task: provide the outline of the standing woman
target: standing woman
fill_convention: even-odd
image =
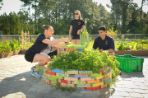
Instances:
[[[69,35],[70,39],[75,40],[79,40],[80,38],[80,34],[85,24],[83,20],[82,19],[81,12],[79,10],[75,10],[73,14],[73,20],[71,22],[69,31]]]

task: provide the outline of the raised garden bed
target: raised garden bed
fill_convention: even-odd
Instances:
[[[114,52],[116,53],[114,54],[122,55],[126,54],[130,54],[134,56],[148,56],[148,50],[119,50]]]
[[[57,69],[53,69],[53,70],[46,69],[42,79],[44,82],[50,85],[55,86],[59,88],[68,88],[75,89],[75,90],[79,88],[80,89],[86,90],[90,90],[92,91],[101,89],[105,87],[106,87],[112,83],[112,72],[111,68],[106,66],[107,67],[102,68],[98,73],[92,73],[92,71],[83,71],[73,70],[65,71]]]
[[[90,51],[84,50],[80,52],[81,51],[74,50],[76,51],[66,51],[64,54],[64,52],[54,57],[52,61],[48,66],[46,69],[43,69],[37,68],[41,74],[43,74],[42,80],[46,83],[55,87],[62,89],[67,89],[67,90],[71,89],[75,89],[92,90],[92,91],[100,89],[111,85],[120,72],[118,68],[118,62],[114,56],[108,55],[108,53],[107,51],[103,52],[95,51],[94,50]]]

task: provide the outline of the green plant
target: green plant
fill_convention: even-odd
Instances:
[[[117,36],[117,30],[115,30],[112,28],[111,28],[107,31],[107,35],[113,37],[111,38],[116,38]]]
[[[54,58],[50,64],[49,63],[49,68],[53,69],[57,68],[65,71],[73,69],[71,70],[88,70],[93,72],[94,73],[98,73],[99,69],[100,69],[105,66],[110,66],[113,70],[113,77],[116,77],[119,73],[118,65],[118,61],[116,60],[114,56],[109,56],[107,52],[106,51],[104,52],[100,52],[97,50],[93,50],[89,51],[85,50],[81,52],[78,52],[76,51],[68,53],[59,55],[54,57]]]
[[[8,41],[3,41],[5,42],[1,42],[0,45],[0,52],[10,52],[11,51],[10,42]]]
[[[83,27],[83,29],[81,33],[80,34],[80,44],[82,45],[86,45],[88,43],[89,39],[89,35],[87,30],[86,27]]]
[[[112,69],[112,75],[114,79],[119,73],[120,75],[119,65],[121,64],[116,60],[115,56],[108,56],[107,61],[107,65],[111,67]]]
[[[8,54],[9,56],[9,54],[12,50],[10,46],[10,41],[3,41],[5,42],[0,42],[0,53],[1,57],[6,57]]]
[[[20,51],[21,46],[20,48],[20,42],[16,40],[12,40],[11,42],[10,40],[10,45],[11,49],[13,52],[17,52]]]
[[[148,41],[146,40],[141,40],[129,41],[123,40],[122,42],[118,41],[115,41],[115,46],[117,50],[148,50]]]
[[[130,49],[128,45],[123,42],[122,41],[119,45],[118,50],[129,50]]]

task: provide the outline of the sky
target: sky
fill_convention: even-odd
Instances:
[[[3,5],[1,11],[0,9],[0,14],[2,14],[6,12],[7,13],[9,13],[13,11],[17,13],[21,8],[23,4],[24,3],[19,0],[3,0]],[[110,11],[110,9],[106,7],[106,4],[111,5],[110,0],[93,0],[93,1],[98,3],[99,5],[100,3],[105,6],[108,11]],[[141,0],[132,0],[140,6],[141,2]],[[147,12],[148,12],[148,5],[145,5],[143,8],[144,11]]]

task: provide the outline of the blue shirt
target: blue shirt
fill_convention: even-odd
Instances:
[[[114,51],[115,46],[114,45],[114,41],[111,37],[107,36],[106,36],[104,40],[103,40],[99,37],[96,38],[93,45],[93,49],[100,49],[104,50],[113,49]]]

